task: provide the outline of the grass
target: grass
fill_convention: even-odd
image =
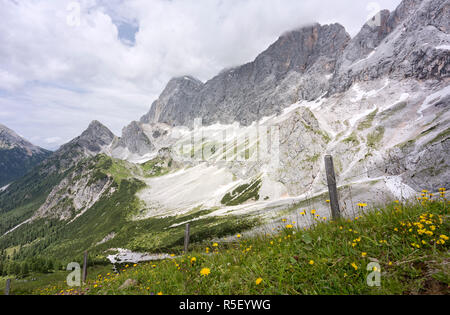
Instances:
[[[385,130],[383,127],[379,126],[371,133],[367,136],[367,146],[371,148],[376,148],[381,141],[382,141],[384,136]]]
[[[172,161],[168,161],[167,163],[161,158],[156,158],[152,160],[145,163],[141,164],[141,166],[145,174],[145,177],[157,177],[165,175],[169,173]]]
[[[439,142],[442,142],[450,137],[450,128],[447,129],[443,131],[439,134],[433,139],[429,142],[431,144]]]
[[[371,113],[367,116],[365,120],[360,123],[357,128],[360,131],[365,130],[371,128],[374,120],[378,112],[378,109],[377,109]]]
[[[360,144],[360,143],[357,136],[355,132],[353,132],[350,136],[344,139],[343,142],[349,144],[349,143],[353,145],[354,146],[356,146]]]
[[[313,225],[309,230],[297,228],[295,222],[285,222],[273,235],[248,238],[237,234],[232,243],[205,243],[194,247],[189,255],[176,257],[158,262],[123,266],[120,274],[100,274],[95,281],[78,290],[76,294],[171,294],[213,295],[228,294],[234,295],[291,294],[449,294],[450,275],[449,270],[449,227],[448,200],[406,204],[394,203],[383,208],[364,213],[352,220],[348,219],[332,222],[300,209]],[[33,292],[37,294],[74,294],[70,289],[52,284]],[[367,286],[367,276],[381,275],[381,286]],[[119,287],[128,279],[135,280],[135,284],[125,289]],[[366,269],[370,263],[377,263],[375,271]]]
[[[251,199],[255,201],[258,201],[260,197],[259,195],[259,191],[261,187],[262,183],[261,179],[259,178],[250,182],[252,183],[244,184],[239,186],[230,193],[228,193],[222,198],[221,203],[227,206],[234,206],[242,204],[247,201]]]
[[[65,281],[67,277],[70,272],[64,271],[57,271],[47,274],[32,274],[24,278],[19,280],[13,279],[12,281],[10,294],[15,295],[30,295],[37,292],[40,292],[39,289],[48,285],[48,283],[54,283],[55,285],[51,287],[47,287],[46,291],[50,290],[54,291],[57,290],[61,290],[65,285]],[[88,275],[87,279],[90,281],[95,281],[99,273],[106,273],[111,271],[111,266],[104,266],[97,265],[88,268]],[[0,277],[0,288],[5,288],[7,277]],[[3,290],[0,290],[0,295],[4,294]]]

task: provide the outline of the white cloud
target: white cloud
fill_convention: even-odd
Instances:
[[[59,137],[49,137],[51,138],[47,138],[43,140],[48,144],[56,144],[58,143],[63,139]]]
[[[118,135],[123,126],[147,112],[151,104],[157,97],[171,77],[190,74],[204,81],[212,77],[224,68],[241,64],[252,60],[286,31],[316,21],[324,24],[338,22],[345,25],[350,34],[355,35],[371,13],[367,4],[374,1],[352,0],[302,0],[129,0],[85,0],[79,1],[0,0],[0,114],[0,121],[28,137],[36,139],[37,144],[48,147],[47,139],[59,137],[60,144],[80,134],[93,118],[103,122]],[[380,8],[393,9],[401,0],[378,0]],[[81,11],[78,19],[76,6],[78,2]],[[134,41],[132,29],[138,29]]]

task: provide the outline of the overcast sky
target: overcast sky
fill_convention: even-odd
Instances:
[[[400,0],[218,0],[83,0],[79,1],[49,0],[0,0],[0,121],[32,142],[46,148],[53,149],[79,135],[93,119],[98,119],[119,136],[123,127],[133,120],[137,120],[149,110],[151,104],[159,95],[170,78],[183,75],[191,75],[203,81],[210,79],[223,69],[251,61],[286,31],[314,22],[325,24],[338,22],[345,26],[350,35],[354,36],[368,19],[381,9],[395,9]]]

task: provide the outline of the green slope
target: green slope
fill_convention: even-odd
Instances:
[[[95,260],[104,262],[110,248],[127,248],[131,250],[153,252],[180,251],[183,244],[184,222],[197,218],[209,212],[205,211],[178,216],[162,218],[152,218],[133,222],[132,217],[141,211],[143,206],[135,195],[145,184],[137,178],[149,174],[154,177],[154,170],[148,169],[148,164],[143,166],[136,165],[102,155],[98,156],[84,159],[63,172],[49,171],[49,164],[42,165],[24,178],[11,186],[5,194],[0,194],[0,227],[1,235],[23,221],[30,218],[45,201],[54,187],[64,178],[68,186],[57,186],[60,191],[52,192],[54,198],[69,193],[67,198],[62,198],[50,211],[55,214],[61,209],[74,202],[70,193],[80,180],[87,180],[87,186],[94,186],[106,181],[110,184],[99,200],[82,215],[71,222],[78,214],[74,211],[70,218],[62,221],[56,216],[46,216],[20,226],[10,233],[0,237],[0,251],[17,248],[15,255],[6,260],[5,264],[29,262],[30,266],[36,257],[44,257],[53,260],[59,264],[81,259],[83,252],[88,250]],[[213,217],[194,220],[191,225],[193,243],[209,238],[226,236],[252,227],[257,223],[244,217],[239,218],[226,216],[218,218]],[[116,236],[104,244],[100,242],[112,232]]]
[[[32,155],[27,154],[26,150],[21,148],[3,149],[0,148],[0,188],[5,185],[10,183],[15,180],[16,180],[24,175],[28,172],[35,166],[44,160],[51,155],[51,151],[42,150],[42,153],[36,153]]]

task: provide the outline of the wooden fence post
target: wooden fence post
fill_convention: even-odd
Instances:
[[[82,279],[83,283],[86,283],[87,277],[87,267],[88,257],[88,253],[86,250],[84,253],[83,271]]]
[[[184,251],[186,255],[188,252],[189,243],[190,233],[190,224],[188,223],[186,225],[185,232],[184,247]]]
[[[339,200],[338,200],[336,180],[333,159],[331,155],[326,155],[325,158],[325,166],[328,186],[332,216],[333,220],[336,220],[340,218]]]
[[[7,279],[6,282],[5,295],[10,295],[11,281],[11,279]]]

